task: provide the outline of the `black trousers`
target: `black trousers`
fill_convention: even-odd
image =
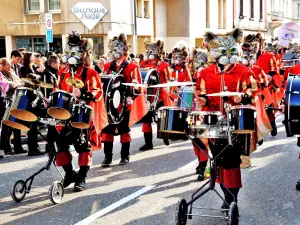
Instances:
[[[16,152],[21,149],[22,149],[21,138],[21,131],[16,129],[10,128],[12,127],[7,126],[4,124],[2,124],[1,137],[1,149],[3,149],[5,153],[11,151],[10,140],[10,138],[13,132],[14,136],[14,149]]]
[[[122,121],[118,124],[110,124],[103,129],[102,132],[103,133],[117,135],[125,134],[130,132],[130,129],[128,125],[130,117],[130,111],[126,111],[124,114],[124,117]]]

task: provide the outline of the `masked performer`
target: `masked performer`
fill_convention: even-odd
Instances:
[[[255,90],[251,90],[252,96],[255,100],[254,104],[256,107],[256,132],[252,134],[247,134],[248,138],[246,138],[247,142],[245,147],[249,149],[250,147],[250,153],[256,150],[256,143],[262,144],[264,136],[268,134],[272,130],[270,122],[268,116],[266,112],[262,98],[262,90],[268,87],[268,77],[261,68],[255,65],[256,61],[257,54],[259,49],[259,43],[252,39],[246,38],[246,42],[242,43],[241,47],[242,49],[242,55],[240,58],[240,63],[250,68],[253,72],[253,77],[258,85]],[[250,156],[242,156],[242,160],[243,162],[241,166],[242,168],[246,168],[251,166]],[[253,34],[252,37],[256,37]],[[249,144],[251,139],[251,145]]]
[[[144,42],[146,50],[145,56],[147,57],[147,60],[142,61],[140,64],[140,68],[152,68],[157,70],[159,74],[159,83],[162,84],[169,82],[171,74],[171,69],[168,63],[162,60],[164,43],[159,40],[157,42],[151,43],[146,39]],[[151,109],[143,119],[142,133],[143,131],[144,133],[145,144],[140,149],[140,151],[144,151],[148,150],[153,149],[153,145],[152,140],[153,138],[151,122],[152,124],[152,118],[154,113]],[[157,109],[162,106],[171,106],[171,102],[170,98],[164,89],[165,88],[160,88],[159,93],[159,98],[157,103],[156,108]],[[163,138],[163,133],[158,133],[163,139],[165,144],[169,146],[169,140],[165,134],[166,138]]]
[[[105,158],[102,164],[103,167],[107,167],[111,165],[113,154],[113,144],[115,135],[120,135],[121,149],[121,159],[118,165],[126,165],[129,161],[129,155],[131,138],[130,133],[130,129],[131,119],[133,115],[137,115],[137,120],[141,119],[147,113],[147,109],[146,102],[144,96],[138,96],[132,101],[133,96],[131,91],[127,91],[126,95],[127,99],[127,105],[125,111],[123,120],[118,124],[110,124],[102,130],[102,141],[104,144],[104,150]],[[124,78],[126,83],[141,83],[141,77],[139,69],[138,71],[138,66],[126,60],[127,57],[128,47],[126,36],[124,34],[120,34],[118,37],[114,37],[109,43],[110,53],[113,56],[114,60],[109,63],[105,64],[104,69],[104,73],[109,74],[115,74],[122,75]],[[134,107],[136,103],[142,99],[141,104],[138,109],[138,110]],[[137,113],[141,113],[138,116]]]
[[[273,97],[271,99],[267,98],[267,95],[268,94],[264,95],[266,97],[265,101],[269,107],[274,107],[278,108],[281,100],[280,94],[280,90],[279,89],[281,85],[280,83],[280,79],[278,79],[279,74],[279,70],[278,68],[276,59],[274,55],[275,50],[271,43],[266,43],[265,49],[262,53],[257,60],[257,66],[259,66],[268,76],[269,74],[269,80],[270,80],[268,88],[270,93]],[[277,128],[275,120],[275,114],[274,110],[270,108],[271,109],[267,109],[268,116],[272,127],[271,135],[276,137],[277,133]]]
[[[224,113],[224,102],[234,105],[242,103],[247,104],[252,101],[251,96],[252,94],[249,88],[254,88],[257,84],[252,80],[253,72],[248,68],[242,65],[238,64],[238,60],[239,48],[238,43],[242,40],[243,31],[238,28],[224,35],[219,35],[209,32],[205,33],[205,42],[206,42],[210,61],[214,63],[201,71],[200,76],[197,80],[197,89],[200,97],[195,100],[199,107],[205,106],[207,111],[220,111]],[[230,204],[234,199],[228,190],[233,194],[236,200],[238,195],[239,190],[242,186],[241,179],[240,163],[241,149],[241,145],[238,138],[233,140],[233,145],[228,147],[220,156],[218,163],[218,180],[224,193],[226,202]],[[215,155],[228,144],[228,139],[209,139],[208,141],[210,149],[213,155]],[[207,97],[206,95],[208,94],[221,92],[226,90],[231,92],[240,91],[246,93],[243,97],[239,96],[225,98],[215,97]],[[222,206],[223,209],[228,209],[228,205],[224,202]]]
[[[194,138],[193,141],[193,146],[196,157],[197,155],[198,161],[198,165],[196,168],[196,174],[198,174],[198,178],[196,178],[200,181],[203,181],[205,177],[209,177],[209,170],[206,174],[204,174],[208,159],[207,155],[208,153],[208,144],[207,139]],[[208,66],[208,55],[206,50],[197,48],[199,49],[193,49],[191,53],[190,60],[191,75],[192,73],[193,75],[193,80],[199,80],[201,71]],[[197,93],[196,91],[196,94],[200,94],[199,88]],[[207,153],[205,155],[204,151]],[[198,148],[200,147],[201,149]]]
[[[56,88],[73,94],[79,98],[85,100],[86,104],[92,104],[92,102],[98,102],[102,96],[102,86],[100,78],[97,72],[91,68],[91,52],[93,47],[93,43],[91,39],[83,39],[75,32],[68,36],[67,49],[65,52],[64,59],[67,63],[67,67],[60,69],[58,73],[58,85]],[[58,148],[58,153],[56,159],[56,166],[62,166],[65,172],[65,176],[63,184],[65,188],[75,181],[74,191],[81,191],[85,189],[85,179],[89,170],[92,160],[91,146],[89,139],[89,129],[79,129],[71,127],[69,121],[67,121],[65,126],[59,131],[58,127],[50,127],[47,135],[49,146],[56,141]],[[79,154],[78,161],[79,169],[78,173],[75,172],[72,163],[72,156],[69,150],[69,145],[73,144],[76,150]],[[76,78],[77,84],[79,79],[85,85],[82,87],[73,87],[69,82],[72,77]]]

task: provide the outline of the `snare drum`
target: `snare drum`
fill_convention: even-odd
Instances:
[[[20,120],[31,122],[35,121],[39,118],[33,113],[33,103],[34,101],[37,97],[33,90],[30,88],[24,87],[20,87],[22,88],[17,88],[14,93],[10,110],[10,114],[14,117]]]
[[[145,85],[149,86],[154,85],[160,84],[159,83],[159,75],[158,71],[154,69],[149,69],[151,70],[148,70],[144,81],[143,81]],[[159,95],[159,88],[147,88],[147,100],[151,106],[152,105],[154,109],[156,106]]]
[[[230,126],[233,127],[233,133],[242,134],[252,133],[255,132],[255,124],[256,118],[255,107],[251,105],[239,105],[231,107],[229,115]]]
[[[206,111],[192,111],[194,112],[190,112],[189,116],[190,120],[189,129],[189,135],[194,137],[195,138],[228,138],[228,127],[225,120],[222,120],[222,113],[217,111],[210,112]]]
[[[82,129],[88,129],[90,126],[90,121],[92,117],[92,114],[93,110],[91,106],[79,104],[75,104],[77,105],[74,105],[71,119],[71,126],[75,128]]]
[[[120,84],[125,83],[125,79],[120,75],[103,75],[102,74],[101,79],[103,86],[104,101],[105,103],[108,116],[109,123],[114,124],[119,124],[123,119],[123,114],[125,113],[126,101],[125,90],[126,92],[126,86]]]
[[[181,87],[179,91],[179,95],[177,105],[178,107],[183,108],[190,110],[195,110],[194,95],[194,91],[193,87],[183,86],[185,87]]]
[[[50,96],[50,103],[47,112],[50,116],[56,119],[62,120],[66,120],[70,118],[71,116],[73,104],[74,102],[74,98],[72,94],[68,92],[60,90],[58,90],[56,91],[51,93]]]
[[[182,134],[186,133],[186,131],[188,127],[188,110],[186,109],[181,108],[177,107],[162,107],[158,109],[158,129],[160,132],[173,133]]]

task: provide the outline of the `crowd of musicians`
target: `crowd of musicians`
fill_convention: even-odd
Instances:
[[[46,58],[37,53],[31,53],[21,49],[12,51],[10,59],[0,58],[1,73],[0,82],[2,91],[0,113],[2,119],[7,108],[11,107],[12,98],[17,88],[31,85],[24,78],[53,85],[53,89],[40,87],[40,91],[46,100],[38,103],[33,112],[40,118],[47,118],[47,105],[52,92],[59,90],[67,92],[82,100],[94,110],[88,130],[75,128],[67,118],[64,126],[49,126],[47,138],[48,145],[46,151],[51,151],[55,142],[59,146],[55,164],[65,170],[64,188],[75,182],[74,191],[81,191],[85,189],[85,179],[90,168],[93,148],[101,146],[105,156],[101,166],[110,167],[113,157],[114,136],[120,135],[121,155],[120,166],[129,163],[131,137],[129,128],[138,121],[142,122],[145,144],[140,147],[140,151],[153,150],[153,135],[152,124],[159,116],[156,112],[163,107],[178,107],[181,100],[178,96],[179,92],[192,91],[192,101],[189,110],[198,111],[217,112],[226,117],[226,105],[235,106],[241,105],[255,107],[256,114],[255,125],[255,132],[243,134],[233,135],[232,144],[221,154],[218,170],[218,179],[226,201],[229,205],[237,197],[242,184],[240,167],[250,167],[251,163],[249,152],[253,152],[257,145],[263,144],[263,138],[270,133],[273,137],[277,135],[275,116],[282,108],[287,80],[289,73],[300,74],[299,66],[285,66],[282,59],[286,54],[297,58],[298,46],[295,42],[283,47],[277,39],[272,42],[263,41],[261,33],[244,36],[242,31],[238,28],[231,32],[221,35],[210,32],[205,33],[202,45],[192,49],[179,46],[175,47],[170,55],[165,54],[163,41],[150,42],[145,40],[146,52],[136,57],[132,55],[125,35],[121,34],[109,41],[109,52],[106,57],[101,57],[95,64],[92,54],[93,42],[89,39],[82,38],[74,31],[68,38],[68,45],[62,57],[49,53]],[[209,154],[216,155],[220,150],[228,145],[228,139],[198,137],[194,136],[192,143],[199,163],[196,169],[198,180],[202,181],[209,176]],[[21,131],[2,123],[1,136],[1,149],[6,155],[24,153],[21,142]],[[108,91],[108,83],[105,79],[116,79],[110,76],[121,76],[123,83],[127,84],[124,93],[126,98],[121,106],[122,93],[112,105],[104,94]],[[39,148],[37,139],[38,121],[32,123],[28,135],[28,156],[45,154]],[[157,84],[163,85],[154,91],[155,98],[147,96],[150,92],[140,84],[154,77],[145,77],[150,69],[157,71]],[[170,133],[160,130],[158,125],[157,136],[168,146],[170,139],[186,139],[186,135]],[[79,154],[78,163],[80,171],[75,171],[72,162],[72,156],[69,150],[71,144]],[[178,85],[162,86],[174,82],[194,82],[195,86],[189,89],[182,88]],[[243,93],[240,95],[223,95],[215,96],[210,94],[223,92],[234,93]],[[14,148],[11,150],[10,141],[12,133]],[[223,203],[222,208],[228,208],[228,204]],[[81,87],[76,82],[82,83]]]

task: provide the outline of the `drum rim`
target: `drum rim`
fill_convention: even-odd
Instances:
[[[92,110],[94,109],[89,105],[81,105],[81,108],[83,107],[83,106]],[[74,109],[77,105],[78,106],[81,104],[74,104]]]
[[[14,90],[29,90],[33,91],[33,89],[28,87],[19,87]]]
[[[73,96],[73,94],[67,91],[66,91],[59,89],[60,90],[56,90],[50,93],[51,96],[52,94],[61,92],[66,94],[70,94],[68,95]]]
[[[210,115],[216,115],[221,116],[222,114],[222,112],[218,111],[191,111],[190,114],[192,115],[196,115],[197,113],[197,115],[201,114]]]
[[[256,110],[254,106],[252,105],[234,105],[236,106],[232,106],[230,110],[235,109],[251,109]]]
[[[176,110],[180,111],[179,110],[187,112],[190,110],[181,107],[173,106],[164,106],[162,107],[161,107],[157,110],[162,110],[167,109]]]

